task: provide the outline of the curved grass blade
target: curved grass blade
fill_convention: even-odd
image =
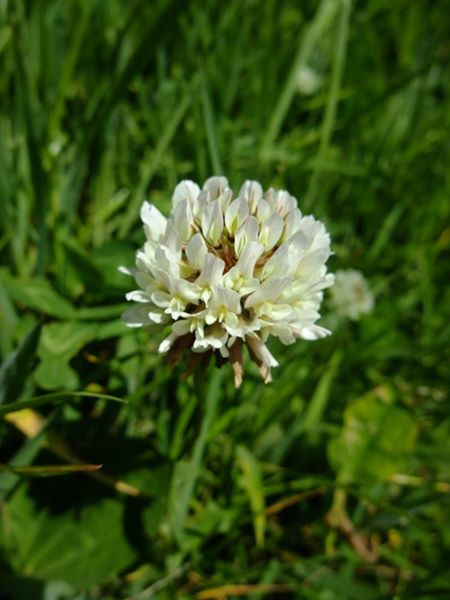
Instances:
[[[27,400],[6,404],[0,407],[0,416],[7,413],[14,412],[27,408],[32,408],[51,403],[59,403],[67,401],[67,397],[80,398],[91,398],[107,400],[127,404],[126,400],[107,394],[96,393],[92,392],[73,392],[68,391],[66,392],[57,392],[35,396]]]
[[[0,472],[4,471],[18,475],[33,477],[42,477],[59,476],[69,474],[76,472],[92,472],[101,469],[103,465],[99,464],[87,464],[65,465],[46,465],[22,467],[0,464]]]

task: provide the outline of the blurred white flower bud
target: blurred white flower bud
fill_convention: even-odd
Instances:
[[[346,270],[338,270],[335,274],[335,283],[331,291],[331,301],[336,311],[339,315],[347,317],[353,320],[358,320],[362,315],[370,313],[374,306],[374,297],[369,288],[367,281],[361,272],[352,269]]]

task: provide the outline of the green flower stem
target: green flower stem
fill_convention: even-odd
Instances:
[[[183,465],[183,472],[179,472],[179,477],[175,476],[178,481],[176,486],[172,518],[172,524],[175,536],[180,543],[183,539],[190,505],[194,494],[195,488],[201,469],[209,434],[216,417],[220,396],[220,389],[226,369],[213,369],[206,393],[207,386],[203,375],[199,371],[195,375],[195,386],[199,404],[204,404],[204,414],[199,434],[194,446],[191,460]]]

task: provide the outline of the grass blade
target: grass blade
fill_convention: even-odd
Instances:
[[[334,18],[338,3],[334,0],[322,0],[315,16],[306,33],[302,31],[299,41],[298,49],[288,77],[274,110],[261,145],[260,157],[263,162],[266,162],[270,156],[271,149],[279,134],[296,92],[296,82],[297,74],[300,68],[308,65],[308,62],[315,45]]]
[[[207,85],[206,79],[204,76],[202,87],[202,106],[207,140],[213,171],[215,175],[222,175],[223,172],[217,140],[217,128],[215,124],[214,113],[209,92]]]
[[[263,487],[262,476],[259,463],[248,449],[240,445],[237,449],[237,460],[242,472],[242,484],[248,495],[253,516],[253,522],[256,545],[259,547],[264,547],[264,542],[266,525],[265,496]]]
[[[102,468],[102,465],[96,464],[64,465],[45,465],[26,467],[13,466],[0,464],[0,473],[3,471],[22,476],[37,477],[46,477],[66,475],[78,472],[91,472],[96,471]]]
[[[11,412],[15,412],[27,408],[35,408],[47,404],[54,404],[67,401],[67,397],[78,398],[91,398],[112,401],[126,404],[127,401],[111,395],[91,392],[84,392],[68,391],[66,392],[56,392],[38,396],[36,396],[28,400],[12,403],[10,403],[0,406],[0,416]]]
[[[330,361],[326,370],[322,376],[315,390],[307,409],[303,420],[302,429],[304,431],[312,431],[322,420],[324,412],[330,396],[331,386],[336,376],[341,358],[341,353],[336,350]]]
[[[125,237],[138,217],[139,208],[145,197],[146,190],[160,166],[163,158],[192,101],[192,87],[186,93],[173,117],[160,137],[154,153],[152,157],[147,157],[144,162],[147,166],[142,174],[140,182],[135,193],[129,202],[127,210],[121,219],[121,225],[119,229],[119,233],[120,237]]]
[[[318,183],[323,161],[326,159],[335,121],[339,94],[341,86],[346,55],[349,31],[349,26],[351,10],[351,0],[341,0],[341,9],[338,27],[336,45],[336,52],[332,70],[330,88],[322,127],[320,143],[318,154],[314,164],[314,168],[306,200],[308,207],[316,198]]]

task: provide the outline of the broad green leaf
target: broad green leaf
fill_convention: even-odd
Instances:
[[[95,340],[102,340],[117,336],[124,332],[125,326],[119,318],[102,323],[73,321],[57,323],[51,323],[44,326],[38,350],[38,354],[41,360],[35,374],[35,380],[43,389],[54,390],[60,389],[73,390],[79,386],[79,378],[74,369],[70,366],[69,361],[87,344]],[[111,312],[117,316],[118,311],[117,307],[109,307],[115,309]]]
[[[15,278],[11,276],[2,276],[2,281],[7,291],[14,300],[14,301],[28,309],[34,310],[40,313],[62,319],[69,319],[74,316],[75,309],[69,302],[53,289],[50,283],[46,280],[42,278],[24,279]]]
[[[135,248],[130,242],[121,240],[111,240],[95,250],[92,254],[92,260],[98,270],[102,273],[104,284],[110,296],[112,291],[116,291],[120,293],[124,293],[130,290],[130,286],[133,284],[133,279],[118,271],[118,266],[133,266],[135,261]]]
[[[63,240],[62,244],[67,262],[64,265],[64,276],[71,275],[73,279],[78,280],[82,291],[87,290],[94,292],[105,286],[103,275],[93,262],[92,257],[87,252],[83,250],[75,240]]]
[[[80,588],[96,584],[124,568],[133,561],[135,554],[122,530],[123,514],[123,507],[121,502],[115,499],[99,499],[93,504],[87,504],[62,513],[54,514],[45,508],[38,508],[29,493],[27,486],[22,485],[9,504],[8,522],[1,525],[1,536],[9,549],[13,567],[22,574],[39,579],[52,579],[61,580]]]
[[[38,350],[41,361],[35,374],[35,379],[40,386],[47,390],[54,390],[61,389],[74,390],[79,386],[79,377],[73,368],[69,365],[69,361],[88,343],[96,338],[99,328],[96,323],[87,323],[71,321],[60,323],[52,323],[44,326]]]
[[[37,325],[22,339],[17,349],[10,354],[10,355],[0,367],[0,405],[6,402],[9,403],[15,402],[20,396],[24,388],[28,376],[31,372],[35,363],[36,353],[40,337],[41,329],[41,325]]]
[[[87,323],[71,321],[60,323],[52,323],[44,326],[38,352],[40,357],[44,357],[49,354],[62,357],[69,359],[76,355],[85,345],[96,338],[99,327],[96,323]]]
[[[372,394],[368,394],[351,403],[345,411],[343,428],[338,436],[330,441],[328,448],[328,453],[331,463],[338,473],[338,480],[342,483],[366,483],[386,480],[390,476],[400,471],[404,466],[406,459],[414,452],[417,426],[409,412],[402,408],[391,404],[387,404]]]
[[[130,307],[130,303],[125,303],[110,305],[100,306],[96,306],[81,308],[76,312],[75,318],[78,320],[84,320],[89,321],[113,319],[119,317],[126,309]]]
[[[126,333],[130,331],[126,326],[120,317],[112,320],[99,324],[99,328],[98,333],[97,340],[104,340],[112,338],[116,338],[122,336]],[[148,334],[152,333],[150,326],[147,331]],[[156,325],[153,331],[157,331],[157,326]],[[129,304],[128,306],[125,308],[129,308]]]
[[[35,380],[38,385],[45,390],[55,390],[59,389],[68,390],[75,390],[79,385],[79,379],[75,370],[70,367],[63,356],[57,356],[49,355],[42,359],[34,375]]]
[[[312,583],[313,588],[327,591],[326,595],[318,594],[317,599],[325,598],[328,600],[360,600],[364,598],[364,600],[379,600],[380,596],[376,589],[367,583],[359,580],[349,572],[342,571],[335,572],[326,566],[322,566],[320,572]]]

